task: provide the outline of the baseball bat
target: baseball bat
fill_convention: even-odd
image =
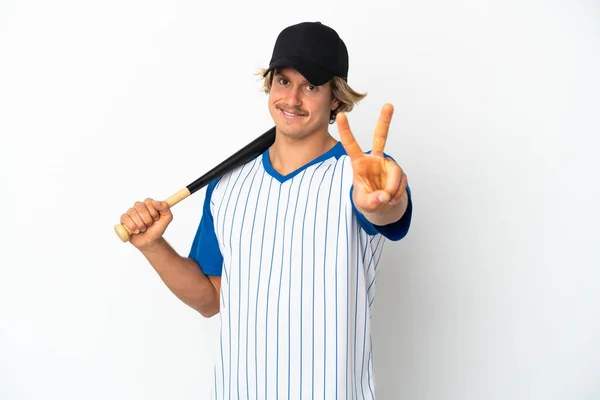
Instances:
[[[275,127],[271,127],[268,131],[259,136],[203,175],[165,200],[171,207],[200,189],[207,185],[212,181],[223,176],[223,175],[253,159],[261,154],[271,146],[275,140]],[[120,239],[124,242],[128,241],[132,233],[125,225],[120,223],[115,225],[114,229]]]

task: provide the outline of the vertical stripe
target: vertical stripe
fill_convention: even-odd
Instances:
[[[228,202],[229,203],[234,190],[237,188],[237,194],[232,213],[231,222],[229,233],[229,242],[230,254],[232,249],[232,242],[234,234],[234,230],[233,228],[237,213],[237,209],[240,196],[243,190],[244,184],[252,171],[255,165],[257,165],[257,161],[256,159],[246,174],[238,188],[237,186],[237,182],[241,176],[244,169],[248,164],[244,164],[231,190]],[[232,358],[233,349],[232,344],[232,329],[231,325],[232,310],[229,310],[228,315],[228,323],[229,327],[228,331],[229,345],[229,372],[228,379],[229,377],[228,397],[231,398],[232,372],[233,365]],[[228,284],[228,303],[231,308],[231,288]],[[229,205],[228,203],[223,220],[223,232]],[[238,368],[239,366],[239,346],[237,350],[238,356]],[[240,233],[243,226],[243,214],[240,230]],[[239,308],[238,310],[238,327],[239,325]],[[237,333],[239,337],[239,328]],[[238,387],[238,393],[239,391],[239,385]]]
[[[242,264],[241,260],[242,258],[243,228],[250,195],[259,167],[254,172],[252,179],[250,183],[242,216],[241,224],[239,228],[240,236],[238,240],[239,242],[238,257],[238,294],[237,292],[238,300],[238,321],[237,334],[238,338],[237,353],[237,370],[236,375],[237,395],[240,399],[240,375],[239,371],[240,367],[240,342],[241,332],[240,327],[241,321],[241,301],[242,293],[241,289],[242,273]],[[243,186],[243,182],[239,192],[241,193]],[[250,232],[250,241],[252,237],[252,232]],[[232,232],[233,230],[233,217],[232,219]],[[260,165],[257,161],[254,165]],[[248,314],[246,312],[246,318],[248,318]],[[230,249],[231,247],[231,238],[230,239]],[[246,377],[248,374],[246,369],[246,371]],[[246,331],[246,338],[247,336],[247,329]],[[230,237],[233,237],[232,233]],[[238,198],[239,200],[239,193]]]
[[[218,221],[220,220],[221,214],[220,216],[222,206],[224,202],[223,199],[226,193],[232,178],[231,174],[227,174],[227,183],[225,187],[223,196],[219,200],[219,207],[217,213],[216,218],[214,218],[214,227],[217,238],[223,238],[222,232],[221,230],[221,234],[219,234],[218,225]],[[223,265],[223,271],[225,275],[226,281],[228,281],[228,277],[225,265]],[[221,181],[220,179],[218,183],[216,186],[220,185]],[[222,304],[224,305],[224,297],[222,300]],[[213,190],[213,194],[214,196],[214,192]]]
[[[252,262],[252,244],[254,236],[254,229],[256,218],[258,214],[258,206],[262,189],[264,178],[266,174],[264,170],[262,170],[262,174],[261,181],[258,191],[255,208],[253,216],[252,228],[250,234],[250,239],[248,259],[249,269],[251,268]],[[249,381],[248,365],[249,333],[249,324],[250,314],[248,309],[246,315],[246,381],[246,396],[250,396]],[[250,278],[249,276],[248,281],[246,306],[249,307],[250,289]]]
[[[337,166],[337,162],[332,172],[330,180],[330,184],[327,202],[325,209],[326,214],[325,223],[324,253],[323,258],[323,321],[324,333],[323,366],[324,375],[323,380],[323,397],[325,400],[327,393],[327,338],[327,294],[326,290],[327,284],[326,278],[327,266],[327,240],[328,236],[327,234],[329,226],[329,209],[333,182]]]
[[[362,259],[363,265],[365,260],[367,250],[369,249],[369,246],[365,246],[364,249]]]
[[[229,242],[230,252],[232,251],[233,229],[239,199],[244,189],[244,185],[246,181],[252,172],[254,168],[258,163],[255,161],[239,186],[235,204],[231,220],[231,226],[229,236]],[[244,213],[242,213],[242,218],[240,228],[239,226],[240,232],[240,236],[242,227],[243,229],[243,224],[245,215],[245,211],[248,202],[249,192],[246,199],[246,204],[244,209]],[[256,170],[254,174],[255,175],[258,170]],[[254,180],[253,176],[252,182]]]
[[[304,292],[304,272],[304,238],[306,215],[307,210],[308,206],[308,199],[310,195],[310,186],[316,172],[323,164],[322,161],[313,171],[308,186],[307,195],[307,200],[305,206],[302,228],[301,253],[301,265],[300,269],[301,275],[300,294]],[[299,397],[302,398],[303,384],[303,362],[302,362],[304,354],[303,349],[303,344],[304,340],[303,333],[303,302],[301,297],[300,302],[300,336],[299,334],[300,342],[300,392]]]
[[[306,169],[302,173],[298,187],[298,194],[296,200],[292,222],[290,244],[290,271],[289,278],[288,295],[290,296],[290,300],[288,303],[288,370],[288,399],[292,398],[291,397],[291,305],[292,303],[291,298],[292,288],[291,284],[292,280],[292,272],[291,268],[293,264],[293,246],[294,228],[298,203],[299,203],[300,191],[302,187],[302,182],[306,173]]]
[[[217,384],[216,369],[217,369],[216,362],[213,370],[214,381],[213,394],[212,398],[215,399],[219,398],[218,397],[218,388]]]
[[[265,204],[263,228],[261,243],[261,247],[259,259],[259,263],[258,280],[256,292],[256,299],[255,306],[256,304],[255,315],[255,333],[257,329],[258,315],[258,300],[260,289],[260,284],[262,273],[262,256],[264,244],[264,235],[267,227],[265,227],[268,214],[267,210],[269,203],[272,184],[274,179],[271,177],[270,179],[268,195]],[[256,398],[258,398],[258,391],[259,387],[258,382],[258,356],[257,358],[258,350],[258,343],[257,334],[255,334],[255,356],[256,386]]]
[[[376,265],[372,262],[377,254],[377,251],[380,245],[383,241],[383,236],[381,235],[376,235],[377,238],[378,236],[378,240],[375,249],[372,249],[372,247],[368,246],[365,248],[370,247],[371,249],[371,256],[369,262],[367,266],[366,273],[370,272],[371,265]],[[372,245],[372,240],[370,242]]]
[[[227,174],[227,183],[224,190],[223,198],[219,198],[219,207],[215,219],[214,217],[215,225],[215,232],[218,238],[223,236],[219,234],[218,228],[218,224],[217,221],[219,221],[221,214],[220,214],[223,203],[223,199],[226,193],[229,186],[229,184],[232,178],[231,174]],[[219,180],[218,184],[215,186],[217,186],[221,184],[221,180]],[[213,192],[213,197],[214,195],[214,190]]]
[[[365,355],[367,347],[367,325],[370,321],[366,318],[367,312],[367,297],[365,292],[364,306],[363,309],[365,313],[363,320],[364,329],[363,330],[363,348],[362,353],[361,376],[361,391],[364,399],[365,399],[364,388],[364,382],[365,360]]]
[[[348,267],[345,274],[346,276],[346,296],[345,300],[346,308],[346,312],[345,316],[346,322],[346,354],[345,358],[346,368],[346,400],[348,400],[349,393],[350,391],[349,387],[350,383],[349,374],[349,357],[351,356],[351,352],[349,350],[350,342],[350,331],[349,327],[350,313],[349,290],[350,284],[350,270]],[[350,249],[348,225],[348,218],[347,215],[345,219],[346,235],[346,249]],[[349,252],[347,252],[347,263],[349,266],[351,261]]]
[[[377,244],[376,248],[372,251],[368,266],[367,267],[366,273],[367,277],[369,272],[372,264],[375,265],[374,260],[376,255],[377,256],[378,255],[377,250],[379,246],[383,241],[382,237],[380,237],[380,239]],[[375,266],[374,268],[373,278],[371,281],[367,289],[367,293],[370,289],[372,284],[374,283],[375,279],[374,280],[375,272]]]
[[[279,341],[280,313],[280,306],[281,290],[283,277],[283,273],[286,268],[284,261],[285,259],[285,253],[286,243],[285,239],[287,228],[286,222],[287,221],[289,202],[294,181],[291,181],[289,189],[285,208],[285,212],[283,222],[282,254],[281,256],[280,275],[279,283],[278,287],[276,319],[276,374],[275,378],[276,382],[276,388],[275,392],[277,397],[279,397],[279,350],[281,346]],[[291,276],[291,262],[287,267],[287,268]],[[290,252],[291,254],[291,247]],[[289,320],[288,325],[289,327]]]
[[[224,390],[225,384],[225,380],[224,365],[225,365],[223,353],[223,335],[221,332],[220,336],[220,340],[221,358],[221,366],[222,372],[221,370],[222,380],[222,388],[221,386],[222,393]],[[224,394],[223,392],[222,395],[223,399],[224,398]],[[221,327],[222,325],[222,320],[221,322]],[[221,331],[222,333],[222,328]]]
[[[371,395],[371,399],[375,399],[374,391],[373,390],[372,386],[371,373],[373,366],[373,348],[372,344],[371,335],[370,336],[370,344],[369,359],[367,367],[368,371],[368,382],[369,390]]]
[[[382,257],[383,253],[383,248],[385,243],[385,239],[383,239],[381,248],[379,250],[378,258],[376,263],[373,265],[375,265],[374,270],[375,268],[376,273],[378,273],[378,269],[381,257]]]
[[[247,164],[244,164],[239,171],[233,185],[230,190],[228,199],[227,199],[223,217],[222,218],[222,225],[221,230],[222,236],[223,236],[225,232],[224,225],[225,227],[225,222],[227,218],[227,214],[231,203],[231,197],[239,179],[241,176],[243,171]]]
[[[341,220],[340,221],[342,206],[343,181],[343,171],[345,163],[341,162],[340,183],[339,203],[338,210],[338,218],[336,238],[336,245],[335,272],[334,276],[335,282],[335,294],[334,298],[335,302],[335,343],[336,341],[335,362],[336,366],[335,371],[336,388],[335,395],[335,399],[338,399],[338,381],[339,383],[338,370],[339,355],[338,350],[339,346],[338,325],[338,282],[339,278],[338,271],[339,239],[339,234],[340,230]]]
[[[312,396],[313,400],[315,396],[314,390],[315,370],[315,299],[315,277],[316,273],[315,268],[316,247],[315,243],[316,239],[316,230],[317,220],[320,216],[318,212],[318,201],[322,184],[329,169],[331,166],[330,164],[323,173],[321,180],[318,187],[315,202],[315,211],[313,229],[313,246],[312,253],[313,257],[312,264],[313,269],[312,274],[312,336],[312,344],[311,353],[312,369],[311,367],[312,374],[311,381]]]
[[[279,185],[278,196],[277,200],[275,222],[274,224],[275,226],[273,230],[273,240],[271,257],[271,261],[269,271],[267,286],[266,306],[265,325],[265,374],[264,378],[265,384],[265,398],[268,398],[268,364],[269,366],[268,357],[268,348],[269,350],[268,340],[269,326],[268,328],[269,312],[269,296],[271,285],[271,280],[274,257],[276,236],[277,236],[277,228],[281,225],[277,223],[278,218],[279,214],[279,205],[281,194],[281,185]]]
[[[374,254],[374,256],[378,255],[378,259],[377,260],[374,264],[374,269],[373,278],[367,289],[367,296],[371,291],[372,286],[374,289],[374,284],[376,283],[376,279],[380,270],[376,267],[379,263],[382,253],[381,248],[378,254]],[[381,240],[382,244],[385,240]]]
[[[230,268],[229,264],[227,262],[226,263],[224,258],[223,266],[222,270],[225,277],[225,285],[228,289],[229,287],[229,279],[228,268]],[[223,303],[225,306],[225,300],[223,297]]]

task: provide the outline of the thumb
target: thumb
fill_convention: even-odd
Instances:
[[[167,202],[166,201],[162,201],[154,200],[154,205],[157,211],[162,215],[166,215],[170,214],[170,208]]]

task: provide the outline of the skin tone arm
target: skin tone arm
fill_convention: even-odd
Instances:
[[[217,314],[220,309],[220,290],[221,278],[217,276],[208,276],[203,273],[199,265],[192,259],[180,256],[167,242],[162,236],[172,219],[172,214],[166,202],[147,199],[143,202],[137,202],[126,213],[121,216],[121,222],[127,226],[133,234],[130,239],[130,243],[138,249],[149,262],[172,293],[186,304],[208,318]]]
[[[404,214],[408,205],[407,178],[400,166],[390,158],[384,156],[384,149],[393,112],[393,106],[387,103],[382,109],[374,134],[372,150],[370,154],[366,154],[362,151],[349,127],[348,120],[344,113],[338,114],[336,120],[342,144],[350,158],[353,171],[353,200],[357,209],[372,223],[376,225],[385,225],[398,221]]]

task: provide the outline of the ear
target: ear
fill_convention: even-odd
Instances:
[[[333,111],[334,111],[339,107],[340,103],[340,101],[336,98],[334,98],[332,102],[331,109]]]

